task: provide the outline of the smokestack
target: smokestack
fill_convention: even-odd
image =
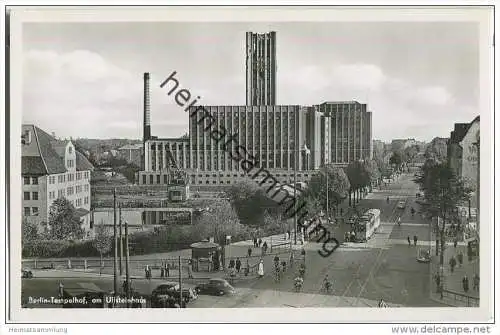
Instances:
[[[143,110],[144,108],[143,140],[146,141],[150,139],[151,137],[150,114],[150,75],[147,71],[145,74],[144,72],[144,103]]]

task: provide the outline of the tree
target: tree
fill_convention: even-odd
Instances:
[[[232,185],[227,192],[226,192],[234,208],[241,223],[250,226],[261,226],[265,224],[263,220],[265,211],[271,209],[279,210],[279,205],[265,194],[265,190],[253,181],[243,181]]]
[[[370,178],[369,173],[366,167],[366,164],[362,161],[352,161],[347,167],[345,171],[348,177],[350,183],[349,198],[349,204],[351,207],[352,203],[351,198],[351,194],[354,195],[354,204],[359,203],[360,193],[361,189],[364,188],[370,184]],[[355,198],[357,194],[357,199]]]
[[[135,176],[136,172],[140,171],[140,168],[134,164],[132,163],[130,163],[126,165],[126,166],[119,169],[119,172],[125,176],[130,183],[134,183],[135,181]]]
[[[62,197],[55,200],[50,207],[49,212],[49,233],[51,238],[56,240],[81,239],[84,234],[81,224],[80,218],[76,214],[76,209],[67,199]]]
[[[404,149],[404,155],[406,159],[407,162],[413,161],[419,152],[420,149],[418,145],[413,145]]]
[[[440,262],[442,266],[444,260],[445,236],[445,228],[447,222],[454,224],[459,222],[459,215],[457,206],[466,202],[470,195],[471,190],[466,187],[461,179],[456,177],[446,163],[435,160],[427,160],[421,170],[416,176],[415,180],[424,194],[424,201],[421,207],[422,212],[428,217],[432,219],[436,218],[438,223],[435,228],[438,235],[436,242],[436,252],[438,252],[440,242],[441,248]],[[441,220],[441,226],[438,225]]]
[[[39,236],[38,232],[38,228],[36,224],[26,218],[23,218],[22,223],[22,245],[24,245],[27,243],[37,240]]]
[[[227,201],[220,200],[215,202],[210,206],[208,211],[204,212],[201,217],[198,225],[201,230],[202,228],[206,236],[214,236],[215,243],[224,244],[226,235],[235,235],[240,232],[241,228],[237,213],[231,204]]]
[[[328,193],[328,208],[336,208],[349,195],[350,183],[348,177],[343,169],[332,165],[330,165],[320,169],[319,173],[312,176],[307,188],[303,193],[301,197],[303,199],[299,203],[311,204],[308,212],[313,214],[317,213],[316,205],[323,209],[327,209],[327,191]]]
[[[369,178],[370,182],[368,186],[369,186],[370,190],[372,189],[372,185],[379,182],[381,178],[381,171],[376,161],[374,160],[370,160],[365,162],[365,168],[368,173]]]
[[[390,164],[396,166],[396,168],[399,168],[401,165],[403,161],[403,157],[402,157],[401,153],[397,152],[394,152],[390,158],[389,161]]]
[[[435,137],[427,146],[424,154],[424,158],[436,161],[442,162],[446,161],[447,157],[447,139],[445,138]]]
[[[104,220],[101,220],[99,225],[95,226],[95,235],[94,239],[92,243],[95,249],[99,252],[100,256],[100,260],[101,268],[103,265],[103,255],[107,253],[111,250],[112,244],[112,238],[110,233],[108,229],[104,224]]]

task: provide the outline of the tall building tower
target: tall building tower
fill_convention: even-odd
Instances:
[[[143,114],[144,112],[143,121],[143,142],[145,142],[151,138],[151,134],[150,111],[150,74],[146,72],[143,77],[144,93],[143,91],[144,96],[143,103]]]
[[[262,34],[247,32],[246,37],[246,105],[253,106],[272,105],[276,105],[276,32],[271,32]]]

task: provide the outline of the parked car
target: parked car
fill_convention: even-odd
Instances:
[[[31,270],[25,269],[23,269],[22,272],[22,278],[24,278],[28,279],[33,278],[33,274]]]
[[[399,201],[397,205],[397,208],[400,209],[404,209],[406,206],[406,202],[404,201]]]
[[[179,283],[173,282],[168,282],[159,285],[153,290],[151,295],[153,300],[160,298],[162,296],[169,296],[174,298],[178,300],[180,295],[180,288]],[[190,288],[186,288],[182,287],[182,296],[185,303],[188,303],[193,300],[197,299],[198,295],[196,291]]]
[[[216,278],[214,279],[210,279],[208,282],[199,284],[195,288],[198,294],[219,295],[219,296],[236,293],[234,287],[229,284],[225,279]]]

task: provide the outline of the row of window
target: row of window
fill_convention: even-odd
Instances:
[[[225,184],[238,183],[238,181],[236,180],[231,181],[231,180],[224,181],[222,180],[218,181],[214,180],[213,179],[212,184],[218,184],[222,185]],[[284,179],[283,181],[282,179],[281,183],[285,184],[289,183],[293,183],[295,181],[292,179],[288,180]],[[274,182],[270,179],[269,178],[266,182],[270,184]],[[206,179],[205,184],[210,184],[210,181]],[[201,179],[199,182],[198,180],[198,184],[203,184],[203,182]],[[194,185],[194,182],[193,183]]]
[[[58,175],[57,178],[57,182],[60,183],[65,183],[67,178],[67,182],[74,181],[75,179],[75,174],[71,173],[69,173],[66,179],[66,175]],[[90,173],[89,171],[86,171],[82,172],[77,172],[76,175],[76,180],[87,179],[91,178],[90,177]],[[56,182],[56,176],[49,176],[49,184],[55,184]]]
[[[38,200],[38,192],[24,192],[24,200]]]
[[[32,177],[27,176],[23,177],[24,181],[24,185],[30,185],[30,184],[34,185],[38,185],[38,177]]]
[[[39,208],[37,207],[24,207],[24,216],[31,216],[31,215],[35,216],[39,214]],[[74,205],[72,206],[78,207],[82,206],[82,201],[83,201],[85,205],[89,203],[89,199],[90,198],[86,197],[83,199],[77,199],[70,202]]]
[[[58,190],[57,193],[57,198],[68,196],[75,194],[73,187],[68,187],[66,190],[62,189]],[[52,200],[56,198],[56,194],[55,191],[50,191],[49,194],[49,200]],[[79,191],[77,186],[77,193],[80,193],[81,191],[82,190]],[[25,196],[26,198],[26,193],[28,192],[25,192]],[[31,199],[34,200],[38,200],[36,199]],[[28,200],[30,199],[26,199],[24,200]]]
[[[275,177],[285,177],[290,176],[288,177],[293,177],[294,175],[293,173],[289,174],[281,174],[277,173],[272,175]],[[217,177],[217,174],[215,173],[210,174],[205,174],[205,177],[211,177],[209,176],[216,177]],[[243,177],[247,174],[242,173],[240,174],[239,175],[241,177]],[[302,177],[302,175],[301,173],[297,173],[297,177]],[[196,178],[196,176],[197,175],[193,174],[191,176],[192,179]],[[220,173],[219,172],[219,177],[224,177],[224,174]],[[304,174],[304,177],[308,178],[309,176],[309,174]],[[238,177],[238,176],[238,174],[233,174],[232,176],[234,177]],[[232,174],[226,174],[226,177],[231,177],[231,175]],[[203,174],[198,174],[198,177],[203,177]]]

